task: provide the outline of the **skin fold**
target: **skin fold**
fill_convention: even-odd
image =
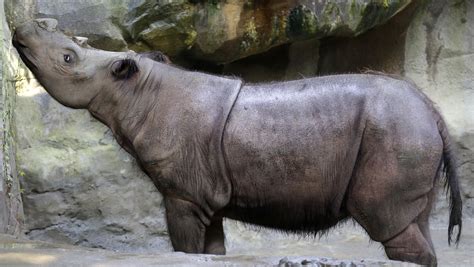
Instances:
[[[342,221],[352,218],[364,228],[372,239],[382,243],[389,258],[432,266],[436,265],[436,255],[430,236],[428,218],[435,199],[437,180],[444,173],[451,195],[451,209],[449,227],[449,242],[454,225],[459,227],[457,242],[461,231],[461,201],[454,155],[445,123],[428,98],[409,82],[384,75],[364,74],[338,75],[267,84],[245,84],[241,80],[178,69],[161,53],[110,52],[90,48],[84,38],[69,38],[57,30],[57,20],[39,19],[18,27],[12,40],[22,59],[51,96],[67,107],[88,109],[92,115],[111,129],[119,144],[132,154],[163,195],[170,238],[175,250],[191,253],[225,254],[222,220],[226,217],[249,223],[296,233],[314,233],[327,230]]]

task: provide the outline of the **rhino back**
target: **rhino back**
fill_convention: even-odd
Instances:
[[[238,218],[247,221],[257,219],[255,223],[271,226],[278,216],[278,227],[291,229],[297,226],[322,228],[329,227],[346,214],[340,207],[355,163],[364,125],[366,104],[376,92],[368,81],[361,79],[358,83],[354,83],[355,76],[343,76],[301,80],[292,82],[247,86],[243,87],[229,119],[224,136],[224,147],[232,177],[233,190],[232,209],[242,208],[247,211],[234,212],[244,217],[248,214],[248,218]],[[288,214],[296,206],[301,212],[302,218],[285,221]],[[327,217],[328,221],[321,221],[321,225],[314,225],[316,220],[311,220],[311,225],[305,225],[303,221],[311,217]],[[252,216],[250,207],[255,207],[254,212],[263,216]],[[266,209],[272,216],[264,216]]]
[[[396,127],[394,134],[411,134],[420,122],[410,119],[411,114],[403,114],[403,105],[424,111],[418,113],[427,124],[432,123],[429,109],[416,90],[407,82],[380,75],[341,75],[262,85],[251,85],[243,87],[231,113],[224,135],[224,149],[231,175],[233,189],[231,203],[227,211],[227,216],[257,224],[289,230],[316,231],[328,228],[347,216],[345,199],[350,188],[351,178],[357,166],[357,160],[364,137],[364,131],[367,124],[371,125],[371,134],[376,132],[378,124],[388,134],[386,138],[393,139],[387,127]],[[427,133],[438,133],[430,126],[420,128],[428,128]]]

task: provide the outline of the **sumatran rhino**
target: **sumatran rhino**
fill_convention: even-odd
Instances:
[[[330,76],[267,84],[246,84],[240,80],[183,70],[132,52],[109,52],[91,48],[80,38],[69,38],[56,29],[57,21],[52,19],[39,19],[20,26],[14,34],[13,42],[23,60],[51,96],[67,107],[88,109],[93,116],[108,126],[121,146],[133,156],[163,195],[170,238],[175,251],[224,254],[223,217],[290,232],[313,233],[326,230],[351,217],[366,230],[371,239],[382,243],[389,258],[436,266],[435,252],[430,236],[428,219],[435,199],[439,177],[444,173],[452,197],[447,241],[451,241],[454,225],[459,227],[455,241],[459,242],[462,206],[452,147],[445,123],[430,101],[412,83],[382,75],[359,74]]]

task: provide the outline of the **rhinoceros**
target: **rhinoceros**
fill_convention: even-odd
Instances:
[[[450,215],[448,231],[448,243],[452,240],[453,228],[458,225],[457,242],[460,238],[462,205],[454,152],[445,122],[430,100],[411,82],[385,75],[365,74],[336,75],[273,83],[251,84],[234,77],[223,77],[181,69],[148,54],[142,55],[132,52],[112,52],[95,49],[87,45],[84,38],[67,37],[57,27],[58,22],[53,19],[36,19],[17,28],[13,37],[13,43],[24,62],[51,96],[67,107],[86,109],[96,118],[109,127],[120,145],[133,156],[163,196],[170,239],[174,250],[190,253],[225,254],[223,223],[224,216],[248,223],[295,233],[316,233],[327,230],[344,220],[353,219],[363,227],[372,239],[383,244],[387,256],[391,259],[436,266],[437,260],[429,229],[429,215],[435,200],[439,178],[444,175],[450,192]]]

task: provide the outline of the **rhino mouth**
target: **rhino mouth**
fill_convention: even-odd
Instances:
[[[30,70],[34,70],[38,69],[38,68],[34,62],[29,58],[33,56],[31,56],[30,49],[25,45],[18,40],[16,33],[13,35],[12,42],[13,46],[16,48],[22,60],[27,66]]]

